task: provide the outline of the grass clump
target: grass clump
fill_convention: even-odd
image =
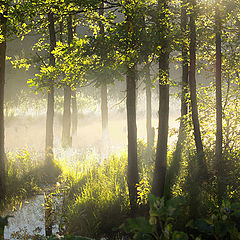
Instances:
[[[73,235],[78,235],[91,237],[108,236],[113,236],[114,234],[112,230],[115,227],[119,226],[125,219],[129,210],[128,192],[126,176],[127,162],[128,161],[125,152],[122,156],[112,155],[109,159],[105,159],[100,165],[99,161],[95,162],[88,158],[84,158],[78,161],[78,164],[75,169],[71,173],[68,163],[61,162],[61,167],[63,170],[62,181],[66,184],[67,190],[65,193],[64,204],[65,208],[64,209],[66,225],[66,233],[70,233]]]

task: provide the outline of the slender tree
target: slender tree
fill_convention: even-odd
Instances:
[[[150,64],[147,64],[146,69],[145,75],[146,77],[146,114],[146,120],[147,138],[147,146],[149,151],[151,151],[152,148],[154,143],[154,134],[152,126],[152,90],[151,92],[152,86],[150,68]]]
[[[215,30],[216,34],[215,38],[216,48],[216,70],[215,68],[216,74],[216,145],[215,156],[216,160],[215,161],[217,173],[218,183],[217,185],[218,189],[218,199],[219,203],[221,203],[225,190],[225,184],[223,180],[224,167],[223,166],[222,145],[223,138],[222,125],[222,102],[221,75],[222,63],[221,42],[221,19],[220,15],[219,6],[220,5],[219,1],[215,1]]]
[[[75,88],[73,91],[72,89],[72,136],[76,136],[77,135],[78,119],[78,115],[77,98],[77,93]],[[76,32],[76,26],[73,26],[73,34],[77,33]]]
[[[4,96],[5,76],[5,69],[6,49],[6,26],[7,20],[5,16],[7,14],[4,12],[5,13],[0,13],[0,17],[1,35],[2,36],[0,44],[0,203],[5,197],[5,190],[6,192],[5,185],[5,158],[4,137]]]
[[[157,23],[158,31],[158,36],[159,38],[158,42],[161,47],[159,53],[158,63],[159,65],[159,114],[158,135],[157,146],[156,159],[154,173],[152,189],[153,194],[157,196],[162,197],[164,193],[165,179],[166,175],[167,163],[167,151],[168,133],[169,111],[169,40],[167,36],[169,35],[168,23],[169,23],[167,15],[168,7],[167,0],[158,0],[158,25]]]
[[[102,139],[105,140],[108,138],[108,102],[107,83],[106,79],[101,79],[101,108],[102,126]],[[102,16],[104,15],[104,1],[102,1],[100,5],[99,11],[99,15]],[[102,22],[103,21],[99,21],[100,35],[104,36],[104,26]],[[103,44],[103,57],[106,58],[105,47]],[[104,45],[104,42],[103,43]]]
[[[64,87],[64,100],[63,119],[62,138],[62,144],[63,148],[69,147],[72,145],[71,130],[71,102],[72,92],[71,87],[67,81]],[[67,25],[68,33],[68,46],[69,44],[69,47],[73,40],[72,18],[72,17],[70,14],[68,17]]]
[[[199,172],[200,170],[199,177],[202,178],[206,178],[207,174],[207,168],[204,155],[203,145],[201,137],[200,126],[198,114],[197,96],[196,89],[196,78],[195,74],[196,68],[196,25],[195,21],[196,15],[196,0],[190,0],[190,65],[189,76],[190,98],[191,104],[192,118],[194,133],[195,143],[197,151],[198,162]]]
[[[53,159],[53,131],[54,111],[54,83],[52,79],[51,78],[49,82],[48,97],[47,106],[46,127],[46,144],[45,157],[47,162],[52,161]],[[50,55],[49,60],[50,66],[55,66],[55,58],[52,52],[55,49],[56,45],[56,39],[54,23],[54,16],[52,12],[49,12],[47,16],[48,16],[48,25],[50,40]]]
[[[188,48],[186,40],[187,30],[187,4],[186,6],[187,1],[183,0],[181,6],[181,26],[182,40],[181,38],[182,44],[182,79],[181,83],[182,87],[181,96],[181,112],[180,125],[179,129],[178,138],[175,151],[173,154],[173,159],[170,167],[167,173],[167,179],[166,181],[168,185],[165,190],[165,195],[168,199],[169,198],[171,193],[171,188],[173,185],[180,170],[180,165],[182,150],[183,149],[186,136],[186,128],[185,124],[186,120],[186,116],[188,112],[187,96],[188,90],[187,88],[188,84],[188,66],[189,68],[188,59]]]

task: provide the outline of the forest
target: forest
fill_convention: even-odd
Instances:
[[[20,239],[55,240],[60,239],[99,240],[240,240],[240,126],[240,97],[240,0],[2,0],[0,4],[0,240]]]

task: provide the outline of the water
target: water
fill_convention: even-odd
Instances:
[[[25,202],[21,208],[14,212],[9,214],[14,216],[14,218],[9,218],[9,223],[8,227],[5,227],[4,234],[4,238],[8,240],[9,239],[19,239],[19,237],[25,237],[21,239],[23,239],[37,234],[43,236],[45,236],[45,216],[44,199],[44,195],[37,195],[32,199],[27,202]],[[15,235],[15,237],[12,236]]]
[[[12,213],[12,212],[5,215],[13,215],[14,217],[9,219],[9,223],[7,227],[5,227],[4,234],[4,240],[12,240],[19,239],[24,240],[31,239],[35,236],[43,237],[46,235],[45,228],[45,197],[42,193],[42,195],[37,195],[31,199],[23,203],[22,207],[16,211]],[[60,221],[59,216],[61,211],[63,198],[55,195],[53,197],[53,212],[55,213],[53,225],[53,234],[58,233],[59,229],[59,223]]]

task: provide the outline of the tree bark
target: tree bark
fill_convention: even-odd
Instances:
[[[154,144],[154,131],[152,127],[152,101],[151,101],[152,96],[151,87],[152,89],[151,82],[150,67],[149,63],[146,68],[146,121],[147,139],[147,145],[148,151],[152,151],[151,150]]]
[[[102,80],[101,87],[101,109],[102,127],[102,137],[103,141],[107,140],[108,136],[108,105],[107,84],[106,80]],[[104,2],[102,1],[100,5],[99,14],[101,16],[103,16],[104,12]],[[104,26],[102,22],[100,20],[99,22],[100,34],[103,35],[104,35]],[[103,58],[107,57],[106,56],[105,50],[105,46],[103,44]]]
[[[190,97],[191,103],[192,119],[194,131],[195,144],[196,146],[198,160],[198,164],[200,173],[199,172],[199,177],[204,179],[207,175],[207,168],[204,154],[203,145],[201,137],[200,126],[198,112],[197,98],[196,87],[196,78],[195,74],[196,68],[196,26],[195,22],[196,12],[195,10],[196,6],[196,0],[191,0],[190,3],[191,3],[190,8],[191,8],[190,17],[190,64],[189,77]]]
[[[170,167],[167,173],[167,180],[166,178],[167,187],[165,193],[166,198],[170,198],[171,193],[171,189],[179,173],[180,169],[180,164],[182,152],[182,150],[184,146],[186,135],[185,128],[186,116],[188,112],[188,108],[187,99],[186,97],[188,92],[187,86],[188,86],[188,47],[186,42],[187,24],[187,13],[186,0],[182,0],[181,13],[181,31],[183,35],[182,38],[182,78],[181,101],[181,114],[179,131],[178,138],[175,151],[173,154],[173,159]]]
[[[137,135],[136,112],[136,70],[134,65],[132,68],[128,67],[127,72],[126,78],[127,86],[127,115],[128,137],[128,184],[130,201],[131,211],[133,215],[136,212],[137,206],[137,189],[136,185],[139,181],[138,171],[137,156]]]
[[[62,146],[63,148],[67,148],[72,146],[71,129],[71,101],[72,91],[70,86],[69,83],[66,83],[65,87],[64,85],[64,101],[63,120],[62,139]],[[72,43],[73,39],[72,17],[70,14],[68,17],[68,43],[69,45]]]
[[[167,6],[167,0],[158,0],[158,8],[160,12],[158,21],[159,27],[159,45],[161,46],[161,50],[159,54],[159,60],[158,58],[159,64],[159,117],[158,132],[157,149],[155,167],[154,173],[152,190],[153,194],[157,196],[162,197],[164,193],[165,181],[167,165],[167,154],[168,132],[169,110],[169,48],[168,43],[169,39],[166,37],[161,37],[163,34],[168,35],[167,18],[166,14]]]
[[[45,156],[46,162],[51,162],[53,159],[53,133],[54,113],[54,81],[52,78],[49,82],[48,97],[47,106],[46,127],[46,139]],[[48,13],[48,20],[49,24],[48,26],[49,30],[50,42],[50,56],[49,58],[50,66],[55,66],[55,58],[52,52],[55,49],[56,45],[56,39],[54,23],[54,17],[52,12]]]
[[[6,191],[5,182],[5,158],[6,160],[4,143],[5,138],[4,131],[4,96],[5,76],[5,69],[6,49],[6,41],[4,38],[0,44],[0,202],[4,200]],[[2,31],[3,37],[5,37],[6,29],[5,31],[6,23],[6,19],[3,14],[0,14],[0,23],[2,27]]]
[[[223,132],[222,131],[222,104],[221,75],[222,63],[221,42],[221,19],[219,9],[219,4],[216,0],[215,11],[215,27],[216,35],[215,39],[216,47],[216,139],[215,160],[215,165],[217,172],[217,183],[218,200],[220,204],[224,196],[225,191],[224,174],[224,169],[222,151]]]

